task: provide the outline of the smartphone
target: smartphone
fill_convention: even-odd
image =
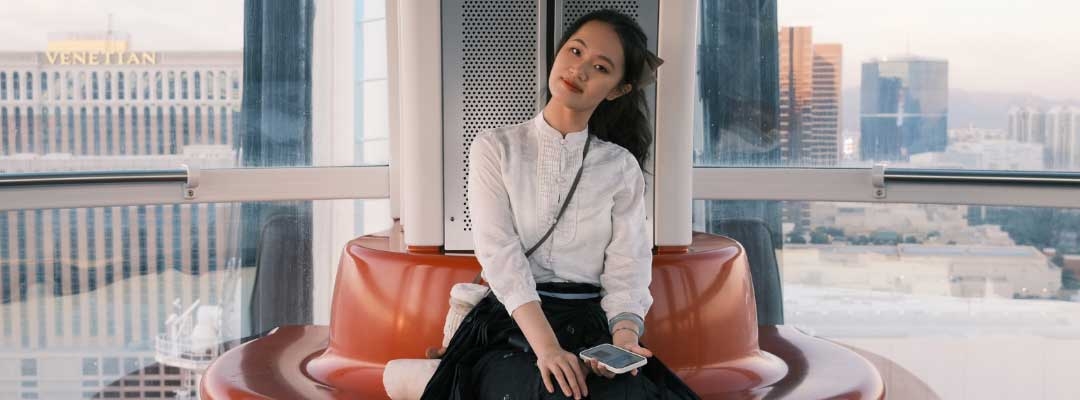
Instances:
[[[583,351],[578,355],[585,360],[597,360],[603,366],[609,370],[617,374],[628,372],[645,365],[648,360],[644,357],[611,344],[602,344]]]

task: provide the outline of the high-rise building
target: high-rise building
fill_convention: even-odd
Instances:
[[[0,291],[3,297],[0,342],[0,369],[22,372],[0,377],[0,391],[22,398],[117,397],[169,397],[181,385],[178,369],[154,364],[154,340],[163,330],[174,301],[187,305],[200,298],[204,305],[222,300],[219,272],[225,269],[232,246],[232,225],[239,212],[232,204],[182,204],[0,212]],[[182,162],[208,168],[226,168],[236,166],[236,140],[241,92],[242,52],[174,52],[140,51],[130,48],[127,36],[121,33],[51,34],[45,52],[0,52],[0,173],[178,168]]]
[[[912,154],[934,151],[943,151],[947,144],[948,88],[948,62],[943,60],[906,56],[871,60],[862,64],[860,118],[860,152],[863,160],[883,161],[906,160]]]
[[[781,161],[790,162],[802,159],[804,137],[809,135],[812,124],[812,111],[811,107],[813,62],[812,30],[808,27],[782,27],[779,34],[780,94],[779,120]]]
[[[834,166],[838,164],[841,151],[841,128],[840,111],[842,46],[838,44],[814,44],[812,27],[780,27],[778,40],[780,73],[779,124],[781,161],[791,164]],[[793,222],[798,229],[809,225],[809,208],[806,203],[790,202],[785,204],[783,222]]]
[[[812,103],[812,126],[807,148],[810,161],[816,164],[834,165],[838,162],[841,151],[842,126],[841,122],[842,49],[842,44],[814,44],[814,48]]]
[[[841,126],[840,121],[842,45],[836,44],[813,44],[812,27],[782,27],[779,32],[780,96],[779,120],[781,160],[798,164],[835,165],[839,159]]]
[[[1039,109],[1032,107],[1014,107],[1010,109],[1008,119],[1008,139],[1020,142],[1046,144],[1045,125],[1045,114]]]
[[[1056,106],[1046,112],[1045,117],[1046,138],[1049,155],[1049,168],[1064,170],[1080,170],[1080,108],[1072,107]]]

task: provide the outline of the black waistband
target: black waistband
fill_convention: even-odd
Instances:
[[[541,291],[555,293],[578,294],[598,294],[601,292],[601,288],[596,285],[586,283],[568,282],[545,282],[536,284],[536,290]]]

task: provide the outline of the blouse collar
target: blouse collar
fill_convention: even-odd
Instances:
[[[534,119],[534,123],[539,133],[541,139],[547,141],[552,141],[557,143],[575,146],[583,145],[588,135],[588,126],[583,130],[566,134],[565,139],[559,131],[551,126],[545,119],[541,110]]]

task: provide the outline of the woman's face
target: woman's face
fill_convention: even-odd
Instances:
[[[624,58],[623,49],[618,35],[609,24],[595,20],[586,23],[568,39],[556,56],[548,82],[553,99],[570,108],[583,111],[590,111],[605,99],[612,100],[630,91],[630,84],[621,84],[624,71]]]

